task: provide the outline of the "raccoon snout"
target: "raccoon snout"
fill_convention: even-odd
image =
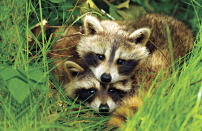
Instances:
[[[111,78],[112,79],[110,74],[104,73],[101,75],[101,81],[107,83],[111,82]]]
[[[108,113],[110,109],[109,108],[108,104],[100,104],[99,108],[99,112],[102,113]]]

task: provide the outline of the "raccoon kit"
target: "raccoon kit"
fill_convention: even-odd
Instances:
[[[95,110],[95,111],[104,115],[111,114],[111,117],[107,125],[109,129],[114,128],[112,129],[120,128],[124,127],[124,124],[127,120],[127,118],[131,118],[138,109],[142,105],[143,101],[142,102],[142,97],[139,92],[134,83],[133,79],[129,79],[125,81],[118,81],[120,82],[106,84],[102,83],[96,79],[94,75],[90,70],[87,70],[81,73],[70,82],[64,85],[65,90],[68,96],[72,98],[77,98],[77,100],[82,101],[86,106],[90,107]]]
[[[124,97],[128,97],[129,95],[133,95],[136,89],[133,85],[134,85],[132,80],[125,81],[108,84],[104,84],[100,82],[95,78],[94,74],[90,71],[87,70],[82,73],[81,73],[74,79],[69,83],[65,85],[64,86],[68,96],[74,98],[78,98],[78,100],[82,101],[88,106],[92,108],[96,111],[100,113],[110,113],[120,106],[120,104],[124,98]]]
[[[152,72],[155,74],[147,77],[146,80],[150,85],[149,81],[153,79],[158,71],[167,67],[171,64],[171,56],[169,51],[168,42],[168,36],[166,31],[166,27],[168,24],[171,34],[170,34],[172,41],[173,51],[175,61],[179,56],[183,56],[193,47],[193,39],[192,32],[181,22],[171,17],[164,15],[152,14],[148,14],[135,21],[129,22],[119,22],[108,20],[99,20],[95,17],[91,16],[86,16],[84,20],[84,26],[85,36],[81,37],[81,39],[77,46],[77,51],[79,55],[92,71],[97,79],[102,82],[107,83],[114,83],[122,80],[127,79],[132,75],[136,75],[138,85],[144,76],[142,75],[138,75],[134,72]]]

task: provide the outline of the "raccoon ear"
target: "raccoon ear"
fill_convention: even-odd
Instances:
[[[136,43],[134,44],[138,44],[145,45],[149,39],[151,33],[151,29],[149,28],[142,28],[138,29],[133,32],[129,35],[129,39],[130,41]]]
[[[84,70],[81,66],[76,63],[72,61],[68,61],[64,62],[64,69],[66,73],[68,78],[66,79],[72,80],[74,76],[72,74],[73,72],[80,73],[84,71]]]
[[[87,15],[84,20],[84,30],[86,35],[93,35],[99,32],[102,32],[103,31],[103,27],[101,26],[100,22],[96,17],[89,15]]]
[[[72,61],[66,61],[64,64],[65,67],[64,68],[69,70],[70,71],[79,72],[83,72],[84,70],[80,65]]]

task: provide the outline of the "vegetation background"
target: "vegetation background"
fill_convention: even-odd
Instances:
[[[144,101],[143,107],[140,108],[133,118],[128,120],[124,130],[150,130],[192,130],[197,131],[202,130],[202,104],[201,100],[202,90],[202,86],[201,82],[202,74],[201,62],[202,56],[201,50],[202,44],[202,27],[201,23],[202,13],[202,2],[199,0],[180,0],[176,1],[172,0],[93,0],[34,0],[1,0],[0,3],[0,93],[0,129],[5,131],[14,130],[103,130],[106,126],[109,116],[103,116],[95,115],[94,112],[80,104],[77,104],[66,96],[60,84],[56,80],[50,72],[55,68],[52,61],[47,57],[47,53],[50,51],[56,40],[52,40],[53,35],[51,31],[58,27],[62,27],[75,24],[81,25],[81,16],[88,12],[93,12],[107,19],[126,20],[134,19],[146,13],[162,13],[170,15],[184,22],[187,26],[191,28],[194,33],[195,43],[194,49],[184,58],[179,59],[185,61],[183,65],[178,65],[175,72],[168,78],[157,86],[159,87],[154,94],[148,94]],[[48,24],[41,26],[38,23],[46,19]],[[162,76],[160,72],[154,83]],[[40,26],[40,30],[34,30]],[[54,90],[49,87],[55,86]],[[169,87],[170,91],[166,92]],[[179,70],[182,73],[178,74]]]

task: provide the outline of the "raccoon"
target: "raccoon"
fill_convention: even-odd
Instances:
[[[114,111],[120,104],[124,97],[128,96],[135,93],[135,89],[136,89],[133,85],[133,81],[129,80],[125,81],[121,81],[116,83],[110,84],[106,84],[102,83],[95,78],[94,74],[90,71],[85,71],[77,76],[76,78],[69,83],[65,85],[64,86],[65,89],[68,96],[74,98],[78,98],[78,100],[82,101],[88,106],[93,108],[96,112],[103,113],[110,113]]]
[[[81,73],[70,82],[64,85],[64,88],[68,96],[79,101],[82,101],[87,106],[91,108],[100,114],[105,115],[111,115],[109,120],[107,124],[107,129],[112,129],[123,128],[125,123],[126,123],[128,118],[133,118],[131,117],[135,114],[139,107],[141,107],[143,103],[141,94],[138,87],[135,84],[132,78],[114,83],[110,83],[106,84],[101,82],[96,79],[94,75],[90,70],[87,70]]]
[[[168,25],[171,33],[172,42],[174,57],[175,61],[179,56],[183,56],[193,47],[193,39],[192,32],[181,22],[169,16],[156,14],[148,14],[135,21],[120,22],[108,20],[99,20],[95,17],[89,15],[85,17],[84,22],[84,29],[85,35],[81,37],[81,39],[77,46],[77,51],[79,55],[92,71],[97,79],[102,82],[107,83],[114,83],[128,78],[132,75],[136,74],[135,72],[147,71],[156,73],[162,69],[168,67],[171,63],[171,56],[169,50],[168,43],[168,39],[166,30],[166,26]],[[151,76],[148,76],[149,80],[155,77],[155,75]],[[143,77],[141,75],[136,77],[140,81],[139,77]]]

